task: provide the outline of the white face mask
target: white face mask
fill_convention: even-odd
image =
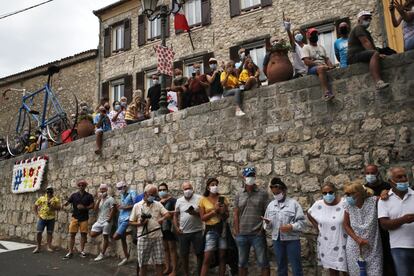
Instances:
[[[274,195],[274,199],[278,201],[281,201],[283,199],[284,195],[283,193],[279,193],[279,194]]]
[[[159,83],[159,81],[155,79],[152,81],[153,85],[155,85]]]
[[[105,198],[107,196],[107,192],[102,193],[101,191],[99,194],[102,198]]]
[[[246,177],[245,180],[246,185],[250,186],[255,184],[255,177]]]
[[[218,192],[218,186],[210,186],[209,189],[210,192],[214,194],[217,194]]]
[[[365,176],[365,178],[368,184],[369,182],[370,184],[376,182],[377,178],[376,175],[373,175],[369,174]]]
[[[186,198],[190,198],[193,194],[193,190],[191,189],[187,189],[189,190],[184,190],[183,194],[184,192],[184,197]]]
[[[369,20],[362,20],[361,24],[363,27],[368,28],[370,25],[371,21]]]
[[[245,53],[242,53],[239,55],[241,60],[245,58]]]

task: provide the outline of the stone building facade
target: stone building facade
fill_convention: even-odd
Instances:
[[[387,168],[397,165],[407,168],[411,182],[414,169],[414,82],[412,75],[414,68],[414,51],[386,58],[383,65],[383,74],[390,87],[380,92],[376,91],[366,64],[357,64],[345,69],[337,69],[329,72],[334,90],[338,92],[334,101],[330,102],[321,101],[322,93],[316,76],[308,76],[287,82],[272,85],[246,92],[244,105],[247,115],[241,118],[234,116],[234,103],[231,97],[154,118],[104,134],[103,155],[96,155],[94,151],[95,137],[89,137],[32,154],[0,162],[0,236],[34,240],[36,219],[32,209],[35,199],[43,193],[11,194],[12,167],[15,161],[31,158],[35,155],[48,155],[49,162],[42,190],[48,185],[54,185],[57,195],[64,199],[76,190],[76,180],[85,179],[90,183],[88,190],[94,195],[102,182],[110,184],[112,193],[116,182],[124,180],[135,190],[142,191],[145,184],[167,182],[174,196],[181,196],[180,185],[185,181],[192,181],[197,193],[204,192],[206,179],[210,176],[218,176],[220,193],[225,194],[233,202],[234,194],[242,189],[241,169],[249,163],[256,165],[258,184],[265,189],[272,177],[279,175],[288,186],[288,194],[297,199],[306,211],[314,201],[321,197],[320,190],[322,183],[333,182],[340,190],[345,182],[362,177],[364,164],[374,163],[380,166],[383,176]],[[302,236],[302,252],[306,275],[320,275],[315,258],[316,234],[308,228]],[[70,218],[70,208],[58,212],[54,244],[66,249],[68,238],[67,230]],[[87,251],[97,254],[99,239],[87,243]],[[121,249],[111,244],[109,254],[121,254]],[[94,214],[89,222],[96,220]]]
[[[19,89],[24,88],[28,91],[36,91],[44,86],[47,80],[47,67],[53,64],[57,65],[61,68],[59,73],[54,75],[52,81],[52,88],[59,100],[64,110],[71,114],[74,110],[74,101],[71,93],[75,94],[80,104],[83,101],[95,106],[98,98],[97,57],[97,50],[89,50],[69,57],[22,72],[2,78],[0,80],[0,137],[5,137],[8,127],[8,123],[13,116],[17,116],[17,112],[22,100],[22,92],[11,91],[6,94],[7,100],[3,97],[3,92],[10,88],[15,88]]]
[[[252,57],[256,64],[262,66],[266,43],[272,35],[288,38],[282,24],[283,14],[291,19],[294,28],[305,30],[310,27],[317,27],[321,33],[320,41],[327,49],[334,60],[333,43],[337,36],[336,27],[342,21],[349,21],[352,27],[357,23],[356,14],[362,10],[369,10],[373,12],[373,21],[370,28],[377,45],[381,48],[386,39],[385,31],[383,27],[383,9],[382,2],[371,0],[358,1],[352,0],[321,1],[309,0],[299,1],[273,0],[190,0],[185,3],[182,11],[186,16],[191,28],[191,34],[195,49],[193,50],[187,33],[175,33],[173,17],[169,17],[167,46],[172,46],[176,54],[174,67],[184,69],[184,75],[191,75],[191,65],[195,62],[203,62],[205,72],[208,68],[207,60],[214,55],[220,62],[238,58],[237,51],[241,46],[250,50]],[[150,77],[155,73],[156,65],[156,57],[153,46],[161,41],[158,36],[160,26],[154,27],[155,23],[150,21],[140,12],[141,4],[139,0],[122,0],[94,12],[100,20],[99,69],[100,73],[101,95],[112,99],[120,96],[119,91],[130,97],[133,89],[138,88],[146,91],[151,84]]]

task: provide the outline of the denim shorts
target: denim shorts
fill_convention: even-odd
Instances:
[[[56,219],[48,220],[39,219],[38,223],[37,221],[37,226],[36,228],[38,233],[42,233],[46,227],[47,230],[47,233],[53,233],[54,230],[55,220]]]
[[[318,66],[312,66],[314,67],[309,67],[308,70],[308,75],[317,75],[317,70]]]
[[[123,221],[118,221],[118,227],[116,231],[116,233],[120,236],[124,236],[128,227],[129,223],[129,221],[127,220]]]
[[[267,248],[266,239],[264,235],[239,235],[235,237],[238,249],[239,257],[239,264],[238,264],[240,268],[247,268],[248,264],[250,249],[252,247],[254,248],[257,264],[258,267],[263,268],[269,268],[269,262],[267,254]]]
[[[220,236],[217,232],[213,231],[209,231],[206,233],[205,242],[205,246],[204,251],[206,252],[211,251],[215,251],[218,249],[227,249],[227,243],[226,238]]]

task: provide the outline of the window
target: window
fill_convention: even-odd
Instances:
[[[240,7],[242,10],[251,8],[252,7],[260,6],[261,4],[261,0],[240,0]]]
[[[161,35],[161,20],[158,18],[152,21],[148,21],[147,38],[147,39],[152,40],[153,40],[160,37]]]
[[[111,92],[109,98],[110,104],[111,104],[115,101],[119,101],[122,96],[123,98],[125,89],[124,78],[112,81],[111,82]]]
[[[117,51],[124,48],[124,25],[117,25],[119,26],[114,26],[112,29],[112,52]]]
[[[201,4],[201,0],[190,0],[186,2],[184,6],[184,12],[189,25],[189,26],[193,26],[198,25],[202,23],[202,15]]]
[[[186,61],[184,64],[184,68],[183,75],[188,78],[192,76],[193,70],[193,64],[198,63],[200,64],[200,70],[201,74],[204,74],[204,65],[202,61],[203,60],[193,60],[191,61]]]
[[[152,76],[158,73],[156,69],[152,69],[152,70],[145,71],[145,84],[144,97],[146,100],[148,93],[148,89],[152,86],[153,86]]]

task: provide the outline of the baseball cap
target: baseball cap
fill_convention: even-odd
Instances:
[[[83,184],[86,186],[89,184],[85,181],[87,180],[82,180],[84,179],[80,180],[77,182],[78,187],[79,186]]]
[[[123,181],[121,181],[116,184],[116,188],[121,188],[127,186],[127,184]]]
[[[306,34],[308,37],[312,35],[312,33],[316,32],[319,33],[317,29],[315,28],[311,28],[307,30]]]
[[[372,16],[372,13],[370,11],[362,10],[364,11],[360,11],[357,16],[358,19],[363,16]]]
[[[106,184],[100,184],[99,189],[108,189],[108,185]]]
[[[217,63],[218,62],[217,59],[216,59],[212,57],[212,58],[209,59],[208,63]]]
[[[243,169],[242,175],[245,177],[255,177],[256,175],[256,171],[254,167],[247,167]]]
[[[49,186],[47,186],[46,190],[53,190],[53,188],[50,184]]]

